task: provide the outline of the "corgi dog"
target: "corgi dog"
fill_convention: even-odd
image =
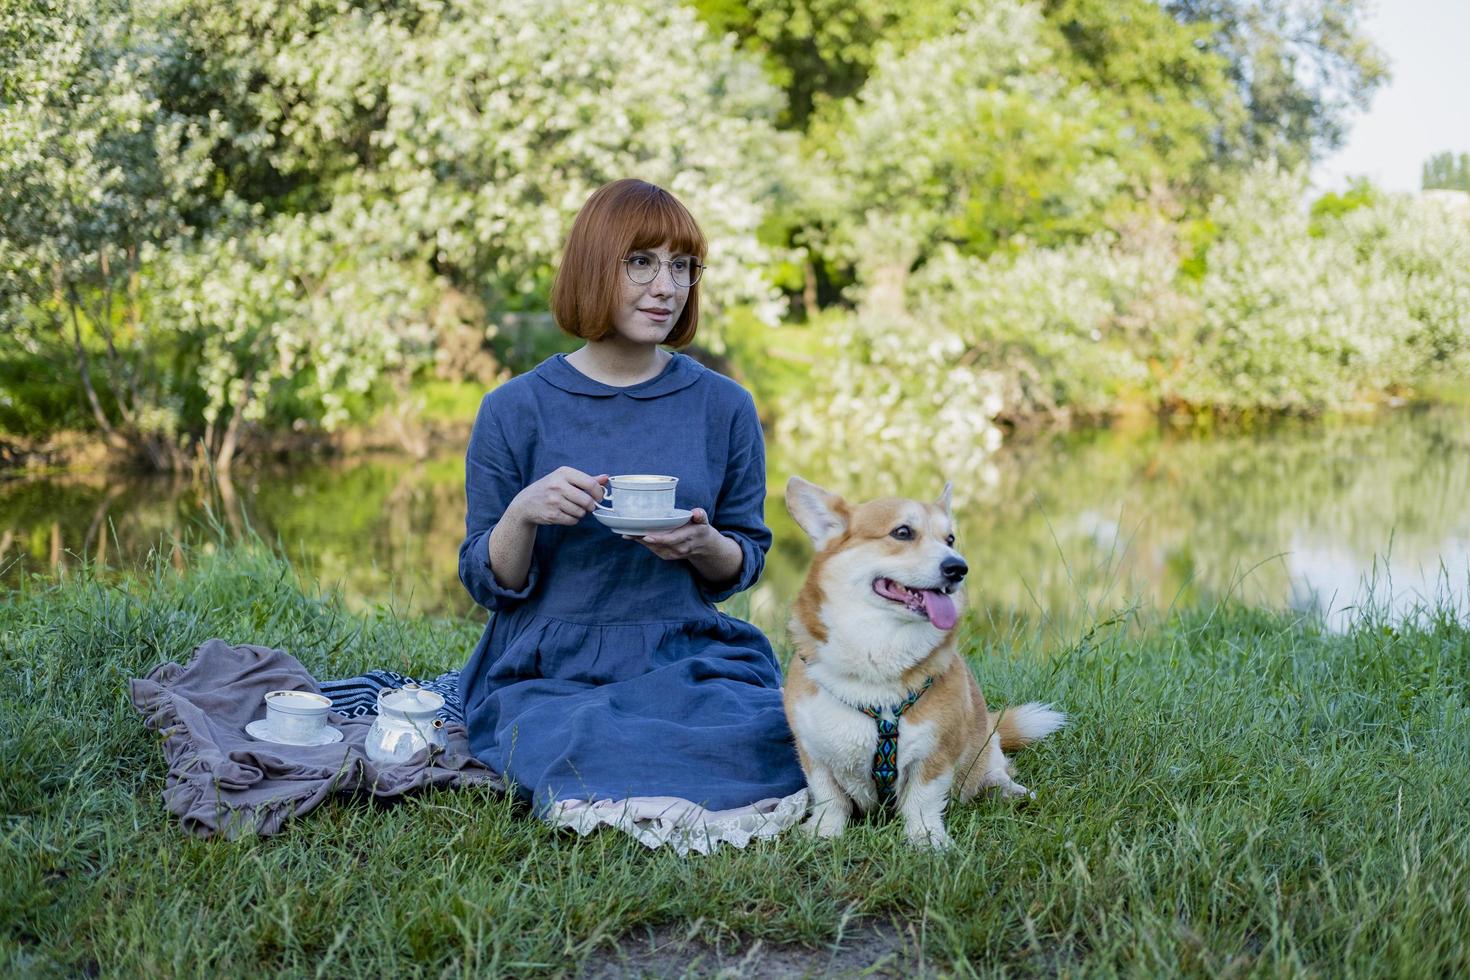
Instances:
[[[856,505],[796,476],[784,491],[788,511],[812,541],[816,553],[789,623],[796,650],[785,677],[784,704],[814,805],[804,829],[826,838],[841,835],[854,811],[866,812],[889,800],[895,804],[911,843],[942,848],[952,844],[942,818],[951,797],[965,802],[983,790],[1011,798],[1034,795],[1014,780],[1004,752],[1046,737],[1064,725],[1065,715],[1037,702],[991,712],[967,663],[956,647],[953,631],[965,602],[962,584],[969,567],[956,549],[949,483],[936,503],[890,497]]]

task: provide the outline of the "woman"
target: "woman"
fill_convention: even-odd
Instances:
[[[460,679],[471,747],[477,757],[514,782],[548,820],[585,830],[602,821],[623,828],[651,845],[671,840],[681,848],[772,833],[800,817],[804,784],[781,706],[779,666],[766,638],[753,626],[720,613],[714,604],[755,584],[772,537],[764,524],[764,441],[751,397],[737,384],[659,346],[682,347],[696,335],[705,240],[689,212],[668,192],[642,181],[621,179],[594,192],[574,221],[551,295],[557,325],[587,342],[570,355],[558,355],[485,396],[466,455],[467,533],[460,552],[460,579],[477,602],[495,612]],[[636,538],[618,537],[593,518],[610,473],[678,476],[677,506],[693,511],[684,527]]]

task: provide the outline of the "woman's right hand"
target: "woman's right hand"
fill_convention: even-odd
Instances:
[[[608,475],[591,476],[574,468],[563,466],[523,489],[510,503],[506,515],[529,525],[575,525],[595,508],[604,495],[603,486],[608,482]]]

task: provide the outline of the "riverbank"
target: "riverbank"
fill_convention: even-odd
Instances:
[[[1470,632],[1450,614],[1426,608],[1390,624],[1369,607],[1349,630],[1335,635],[1314,617],[1213,602],[1060,634],[1018,633],[982,640],[967,622],[961,640],[988,694],[998,703],[1049,699],[1073,716],[1067,730],[1016,759],[1020,776],[1040,797],[1026,809],[981,801],[951,812],[956,851],[940,858],[908,850],[896,823],[880,819],[831,844],[796,835],[703,859],[680,859],[607,832],[583,839],[555,834],[485,791],[430,793],[387,808],[359,800],[333,801],[277,839],[188,840],[162,811],[163,754],[126,699],[126,681],[214,636],[286,647],[322,678],[379,666],[430,672],[459,664],[479,632],[479,619],[402,618],[382,608],[357,614],[267,553],[223,544],[112,584],[79,572],[57,585],[35,580],[0,597],[0,718],[7,734],[0,794],[8,832],[0,842],[0,962],[8,974],[208,972],[373,975],[615,974],[653,961],[662,973],[701,968],[760,950],[811,974],[881,962],[880,973],[975,972],[1183,975],[1261,974],[1456,975],[1470,971],[1470,837],[1462,813],[1470,788]]]
[[[401,454],[421,459],[466,445],[473,421],[473,412],[463,420],[425,419],[387,413],[371,423],[334,432],[251,432],[247,450],[234,468],[246,472],[265,466],[335,459],[344,460],[359,459],[382,454]],[[101,471],[117,473],[157,472],[140,467],[138,459],[130,454],[112,449],[92,432],[61,431],[40,440],[0,433],[0,478],[80,471]],[[208,462],[200,460],[199,472],[209,472]]]

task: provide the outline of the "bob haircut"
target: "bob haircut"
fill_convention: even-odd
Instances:
[[[674,252],[693,255],[702,262],[707,252],[707,242],[689,210],[668,191],[639,179],[620,179],[604,185],[591,195],[573,221],[551,291],[551,311],[559,327],[569,334],[592,341],[604,340],[614,329],[614,317],[621,302],[622,280],[627,276],[622,260],[633,251],[668,245]],[[662,343],[679,348],[694,340],[699,316],[699,282],[690,288],[683,312]]]

